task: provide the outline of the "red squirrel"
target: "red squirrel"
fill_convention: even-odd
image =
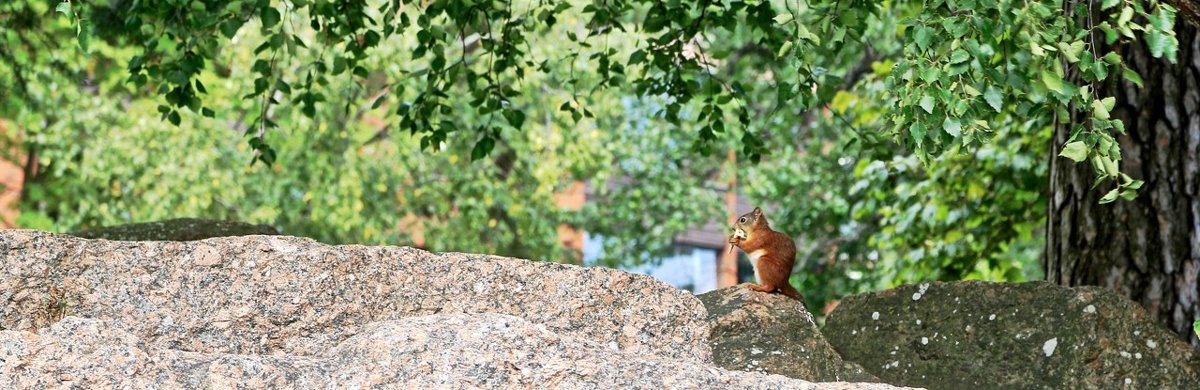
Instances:
[[[761,209],[757,207],[751,212],[741,215],[733,225],[734,233],[729,236],[730,252],[735,246],[743,250],[749,257],[759,284],[750,283],[746,286],[752,290],[770,293],[777,291],[791,298],[804,302],[800,293],[788,283],[797,252],[795,244],[791,238],[784,234],[771,229]]]

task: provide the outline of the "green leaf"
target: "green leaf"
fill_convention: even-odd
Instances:
[[[782,13],[775,16],[773,20],[778,24],[785,24],[792,21],[795,17],[790,13]]]
[[[1084,49],[1084,41],[1076,41],[1069,44],[1060,41],[1057,46],[1065,57],[1072,63],[1078,62],[1080,59],[1079,57],[1082,53]]]
[[[910,131],[911,135],[916,142],[918,146],[922,145],[926,134],[927,130],[926,126],[921,122],[914,122],[910,127]]]
[[[387,93],[384,93],[376,99],[373,103],[371,107],[372,110],[379,108],[384,102],[386,102],[388,95]]]
[[[517,129],[521,129],[526,119],[525,113],[519,110],[507,110],[503,112],[504,116],[507,120],[513,127]]]
[[[1043,82],[1048,89],[1061,95],[1066,93],[1064,81],[1061,76],[1057,75],[1053,70],[1043,70],[1041,73],[1041,77]]]
[[[1196,333],[1199,338],[1200,336],[1200,320],[1198,320],[1194,322],[1193,327],[1194,332]]]
[[[978,97],[982,93],[979,91],[971,85],[969,84],[963,84],[963,86],[964,92],[968,94],[971,98]]]
[[[797,26],[797,32],[796,36],[802,39],[804,39],[819,45],[820,43],[820,38],[816,35],[812,33],[802,24]]]
[[[263,28],[269,28],[274,26],[280,22],[281,16],[278,10],[273,7],[267,6],[261,10],[260,15],[260,19],[262,23]]]
[[[957,49],[951,53],[950,58],[950,64],[956,64],[964,62],[970,59],[970,55],[966,51],[961,49]]]
[[[1110,64],[1120,64],[1121,60],[1120,56],[1114,52],[1108,52],[1103,58],[1104,61]]]
[[[1156,22],[1155,26],[1157,26],[1159,31],[1173,31],[1175,23],[1175,10],[1173,7],[1161,5],[1157,7],[1157,13],[1156,17],[1151,17],[1150,20]]]
[[[1093,100],[1091,104],[1093,117],[1098,119],[1105,120],[1110,119],[1109,111],[1101,100]]]
[[[1104,177],[1112,178],[1117,177],[1120,173],[1115,160],[1111,157],[1103,156],[1097,154],[1092,157],[1092,162],[1094,167],[1098,167],[1098,173],[1102,173]]]
[[[1106,110],[1111,112],[1111,111],[1115,106],[1115,101],[1116,103],[1115,97],[1110,97],[1102,98],[1101,100]]]
[[[961,124],[958,120],[953,118],[947,117],[943,122],[942,127],[945,132],[950,135],[956,138],[960,137],[962,132]]]
[[[1116,200],[1119,195],[1119,189],[1115,188],[1114,189],[1105,194],[1099,201],[1100,204],[1105,204],[1110,203]]]
[[[88,20],[84,19],[79,21],[79,27],[77,37],[77,41],[79,46],[84,53],[91,53],[90,46],[90,42],[93,32],[92,23]]]
[[[793,46],[793,42],[789,40],[783,43],[780,48],[778,52],[777,56],[781,58],[787,56],[790,52]],[[631,61],[632,63],[632,56]]]
[[[920,100],[919,105],[928,113],[932,113],[935,106],[935,102],[934,98],[928,95],[924,95]]]
[[[71,18],[73,15],[70,2],[64,1],[59,3],[58,3],[55,9],[56,12],[61,13]]]
[[[1122,67],[1122,72],[1123,78],[1136,84],[1139,88],[1143,86],[1143,81],[1139,74],[1135,71],[1127,67]]]
[[[1117,21],[1118,27],[1127,27],[1126,24],[1130,22],[1134,14],[1134,9],[1128,6],[1123,8],[1119,16]]]
[[[1110,45],[1114,43],[1119,37],[1117,31],[1110,26],[1106,21],[1098,26],[1105,34],[1105,43]]]
[[[987,90],[984,93],[984,98],[988,105],[992,107],[995,111],[1000,112],[1002,108],[1003,100],[1002,96],[999,90],[993,86],[988,86]]]
[[[628,62],[631,64],[636,63],[641,63],[646,61],[647,53],[643,50],[637,50],[630,55]]]
[[[1103,0],[1101,6],[1101,10],[1106,10],[1115,6],[1119,4],[1121,0]]]
[[[1166,34],[1159,30],[1151,30],[1146,33],[1144,37],[1149,48],[1152,56],[1156,58],[1163,58],[1164,56],[1173,63],[1176,62],[1178,43],[1175,37]]]
[[[1070,142],[1065,145],[1059,155],[1060,156],[1068,158],[1076,162],[1076,163],[1081,162],[1087,157],[1088,151],[1085,143],[1081,141],[1073,141],[1075,142]]]
[[[472,150],[471,155],[472,161],[476,161],[485,157],[491,152],[494,147],[494,140],[490,137],[485,136],[477,142]]]
[[[931,42],[933,35],[933,30],[927,27],[922,26],[917,28],[915,32],[915,40],[918,45],[922,50],[926,50]]]

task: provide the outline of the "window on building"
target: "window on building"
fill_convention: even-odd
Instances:
[[[677,244],[672,247],[672,253],[654,264],[645,264],[624,270],[629,272],[647,275],[660,279],[678,288],[688,290],[696,294],[707,292],[717,288],[717,270],[718,250],[687,245]],[[585,233],[583,250],[584,264],[594,264],[602,250],[601,241],[596,237]]]

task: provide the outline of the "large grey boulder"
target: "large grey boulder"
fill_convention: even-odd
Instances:
[[[178,218],[169,220],[110,226],[69,233],[71,235],[83,238],[131,241],[190,241],[218,237],[242,236],[251,235],[280,235],[276,229],[267,225],[243,223],[245,222],[188,218]]]
[[[913,285],[850,297],[842,301],[828,318],[824,333],[844,358],[856,362],[888,383],[942,389],[960,389],[986,387],[1061,389],[1095,388],[1200,389],[1200,360],[1189,345],[1148,316],[1140,306],[1105,289],[1094,287],[1069,288],[1040,282],[1014,284],[972,281]]]
[[[280,236],[245,236],[184,242],[87,240],[68,236],[26,230],[0,232],[0,330],[36,330],[68,315],[98,319],[115,328],[126,330],[150,347],[204,353],[313,355],[331,349],[372,322],[444,313],[496,313],[514,315],[558,333],[630,353],[699,362],[711,362],[704,308],[692,295],[652,278],[610,269],[582,267],[482,255],[435,254],[411,248],[325,245],[309,239]]]
[[[367,324],[335,347],[314,356],[199,353],[155,348],[105,321],[68,317],[39,332],[0,331],[0,388],[256,388],[561,388],[576,389],[653,388],[790,389],[894,389],[890,385],[837,383],[817,384],[774,375],[723,370],[687,359],[664,358],[618,351],[602,344],[553,333],[543,326],[504,314],[431,314],[429,315]]]
[[[725,369],[763,372],[812,381],[833,381],[878,382],[879,380],[856,364],[844,361],[821,334],[812,316],[802,303],[780,294],[770,294],[749,290],[743,284],[712,291],[698,296],[707,309],[710,328],[709,342],[712,347],[714,364]]]

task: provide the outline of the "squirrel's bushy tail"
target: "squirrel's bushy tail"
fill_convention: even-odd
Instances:
[[[798,290],[791,286],[790,283],[786,283],[779,287],[778,286],[778,291],[786,296],[799,301],[803,304],[807,305],[806,304],[805,300]]]

